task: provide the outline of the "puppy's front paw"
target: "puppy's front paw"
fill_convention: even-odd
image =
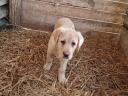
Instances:
[[[66,84],[68,80],[65,78],[61,78],[63,77],[59,78],[59,82],[63,84]]]
[[[46,63],[43,68],[45,68],[43,69],[49,71],[51,67],[51,64],[48,64]]]

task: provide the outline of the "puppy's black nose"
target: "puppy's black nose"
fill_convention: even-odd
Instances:
[[[68,53],[63,52],[63,54],[64,58],[68,59],[69,55]]]

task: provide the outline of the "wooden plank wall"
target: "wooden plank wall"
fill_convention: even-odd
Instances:
[[[118,34],[122,31],[122,27],[126,10],[128,7],[128,0],[10,0],[10,22],[11,20],[12,24],[16,24],[36,29],[42,29],[53,30],[53,27],[56,20],[61,17],[68,17],[72,19],[75,24],[76,28],[81,31],[84,32],[90,31],[107,32]]]

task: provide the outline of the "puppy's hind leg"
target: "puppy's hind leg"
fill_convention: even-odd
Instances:
[[[44,66],[44,70],[45,70],[49,71],[52,65],[53,57],[49,54],[47,54],[46,64]]]

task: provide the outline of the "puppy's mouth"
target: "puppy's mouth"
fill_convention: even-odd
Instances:
[[[65,59],[69,59],[69,57],[62,57]]]
[[[63,56],[63,59],[66,59],[71,60],[73,58],[69,56],[67,57]]]

